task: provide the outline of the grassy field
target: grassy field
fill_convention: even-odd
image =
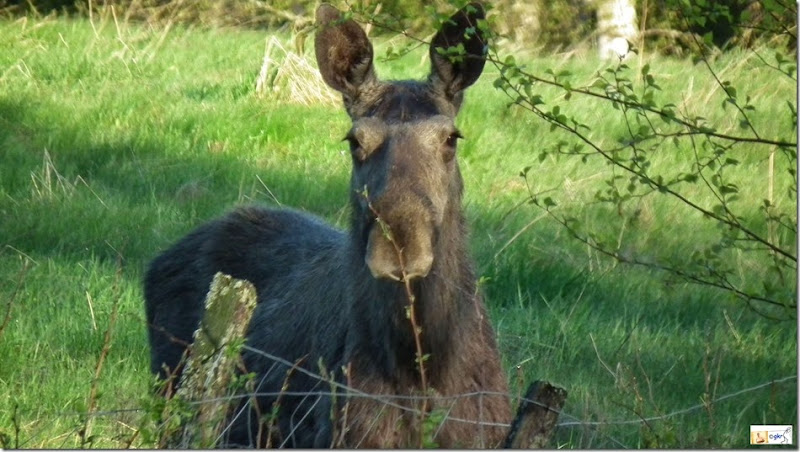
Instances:
[[[334,97],[301,65],[278,82],[283,90],[258,96],[255,89],[267,38],[263,32],[220,28],[154,27],[131,24],[106,15],[89,20],[61,18],[2,20],[0,28],[0,322],[0,400],[0,448],[152,447],[138,429],[150,425],[146,411],[151,383],[140,280],[148,261],[181,235],[238,204],[254,202],[297,207],[344,225],[350,160],[342,140],[350,121]],[[532,115],[505,107],[509,100],[491,86],[497,72],[492,67],[469,93],[457,124],[466,136],[459,157],[466,184],[466,212],[472,228],[471,244],[514,393],[533,379],[545,379],[567,388],[569,397],[555,443],[559,448],[744,447],[749,441],[749,424],[797,424],[797,379],[797,360],[797,321],[792,311],[785,322],[765,319],[728,294],[670,278],[655,271],[616,264],[575,241],[537,207],[524,203],[529,190],[518,174],[524,167],[534,165],[533,191],[554,190],[563,204],[596,228],[618,224],[613,212],[590,201],[611,168],[601,162],[568,158],[537,160],[538,152],[566,138]],[[644,206],[649,219],[618,233],[642,255],[685,254],[714,238],[714,225],[670,202],[654,199]],[[795,137],[790,125],[783,121],[786,100],[796,99],[795,81],[754,69],[752,58],[732,53],[714,62],[718,70],[752,81],[746,92],[766,108],[756,120],[772,136]],[[712,118],[721,98],[709,75],[690,62],[647,57],[632,64],[650,63],[658,72],[664,92],[681,92],[687,109]],[[755,212],[766,187],[766,157],[751,154],[731,175],[744,190],[745,212]],[[594,119],[593,139],[612,141],[623,134],[621,121],[608,104],[583,100],[569,105]],[[531,60],[531,68],[568,69],[588,85],[602,64],[591,59],[556,56]],[[379,74],[386,78],[423,77],[429,65],[422,49],[395,62],[377,62]],[[775,178],[776,202],[787,207],[796,201],[785,194],[794,181],[784,173]],[[652,164],[678,167],[690,159],[683,149],[671,149]],[[766,279],[762,263],[743,260],[743,273]],[[304,102],[286,92],[297,82],[305,94],[323,93]],[[796,298],[796,279],[783,282],[788,300]],[[541,86],[544,97],[558,95]]]

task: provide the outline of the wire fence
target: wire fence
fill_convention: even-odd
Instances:
[[[513,401],[515,406],[525,401],[548,408],[535,400],[500,392],[480,391],[446,395],[435,395],[370,394],[316,373],[276,356],[245,346],[245,348],[274,361],[275,365],[284,366],[318,381],[320,386],[325,385],[327,390],[303,391],[264,391],[242,392],[211,399],[189,402],[195,405],[225,401],[240,401],[257,397],[284,397],[289,396],[320,399],[326,397],[368,398],[381,403],[386,407],[394,408],[413,415],[423,414],[411,404],[402,402],[419,402],[425,400],[444,407],[462,398],[481,397],[506,397]],[[618,426],[637,426],[648,425],[703,410],[722,402],[744,396],[761,390],[797,380],[797,375],[792,375],[767,381],[714,398],[706,402],[697,404],[661,415],[628,419],[586,420],[562,410],[558,411],[560,421],[556,426],[561,429],[582,428],[592,429],[618,448],[629,448],[624,443],[600,431],[601,427]],[[39,419],[58,417],[77,417],[81,419],[117,416],[125,414],[145,413],[148,409],[140,407],[87,412],[83,411],[66,411],[38,414]],[[470,423],[477,426],[509,428],[511,423],[486,422],[480,419],[465,419],[452,416],[448,414],[442,422]],[[23,447],[34,443],[37,435],[33,434],[16,446]]]

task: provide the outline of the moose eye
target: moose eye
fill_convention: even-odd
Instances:
[[[346,135],[342,141],[347,141],[350,147],[351,152],[356,150],[359,146],[359,142],[358,141],[352,133],[348,133],[348,135]]]
[[[380,119],[372,117],[366,117],[354,121],[353,126],[344,139],[350,143],[351,153],[355,163],[364,163],[370,158],[372,154],[380,150],[388,135],[388,126]]]
[[[351,154],[353,155],[358,162],[364,161],[366,157],[365,153],[359,141],[351,131],[342,141],[347,141],[349,145]]]
[[[464,137],[457,131],[456,131],[452,133],[447,137],[446,144],[447,146],[453,148],[456,146],[458,138],[459,139]]]
[[[445,146],[443,148],[443,159],[445,163],[450,162],[455,156],[457,140],[463,137],[457,130],[448,136],[445,142]]]

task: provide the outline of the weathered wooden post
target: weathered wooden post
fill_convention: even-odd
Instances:
[[[534,449],[547,448],[556,426],[558,418],[567,396],[567,391],[544,381],[536,381],[530,385],[520,404],[503,448],[522,449]]]
[[[164,441],[167,447],[187,449],[210,448],[215,446],[219,435],[223,431],[229,410],[239,400],[227,398],[240,358],[240,351],[256,302],[256,290],[248,281],[235,279],[223,273],[216,273],[205,301],[206,308],[199,328],[195,331],[191,348],[175,397],[191,407],[193,419],[184,422],[178,430],[170,434]]]

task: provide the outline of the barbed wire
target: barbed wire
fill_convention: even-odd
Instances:
[[[524,401],[544,408],[552,409],[537,401],[503,392],[489,391],[476,391],[458,394],[436,395],[370,394],[314,372],[275,355],[244,345],[243,349],[271,360],[273,364],[269,372],[262,376],[261,384],[274,369],[276,365],[281,365],[307,376],[331,388],[330,390],[305,391],[262,391],[244,392],[218,397],[188,402],[193,405],[249,399],[256,397],[332,397],[367,398],[378,401],[386,406],[417,415],[421,414],[420,410],[398,402],[427,400],[434,402],[453,402],[460,399],[474,397],[507,397],[520,403]],[[597,430],[598,427],[636,425],[661,421],[700,410],[709,406],[765,388],[797,379],[797,375],[791,375],[735,391],[716,398],[708,402],[698,404],[662,415],[656,416],[604,421],[589,421],[583,420],[562,410],[558,411],[559,416],[570,420],[556,424],[558,428],[588,427],[622,448],[627,448],[623,443]],[[88,412],[80,411],[49,413],[42,414],[51,417],[68,416],[86,416],[93,418],[146,411],[146,408],[124,408],[120,409]],[[447,415],[442,422],[456,422],[491,427],[510,427],[510,423],[492,422],[454,417]],[[32,438],[28,438],[25,444],[29,443]]]
[[[324,397],[345,396],[353,398],[368,398],[384,402],[388,405],[415,414],[420,414],[419,410],[400,404],[390,402],[386,400],[406,400],[417,401],[425,399],[433,401],[450,401],[462,398],[490,396],[504,396],[523,401],[545,408],[549,407],[537,401],[500,392],[486,391],[479,391],[443,396],[404,395],[388,394],[368,394],[346,386],[341,385],[353,393],[344,394],[331,391],[280,391],[244,393],[190,402],[194,405],[246,399],[254,397],[273,397],[284,396],[307,397],[313,396]],[[714,399],[707,403],[698,404],[662,415],[635,419],[600,421],[585,421],[564,411],[558,411],[559,415],[576,420],[558,423],[557,427],[623,425],[641,424],[663,420],[697,411],[711,405],[774,385],[797,379],[797,376],[788,376],[782,378],[763,383],[727,394]],[[504,427],[510,427],[510,423],[485,422],[452,417],[448,417],[449,421],[461,422],[487,426]],[[135,411],[139,409],[127,409],[119,412]],[[118,411],[108,411],[112,415]]]
[[[560,428],[588,427],[598,434],[618,447],[624,449],[630,448],[622,442],[597,428],[608,426],[616,426],[637,425],[665,420],[690,413],[721,402],[774,385],[797,379],[797,376],[789,376],[736,391],[717,398],[706,404],[697,404],[690,407],[674,411],[664,415],[633,419],[602,421],[586,421],[564,411],[559,411],[559,416],[573,420],[559,423],[555,427]],[[491,392],[476,392],[447,396],[413,396],[391,395],[375,395],[353,391],[347,397],[368,397],[394,407],[413,414],[418,414],[419,410],[406,406],[390,402],[387,399],[406,400],[427,398],[433,401],[450,400],[467,397],[495,395],[503,395],[513,399],[524,400],[539,406],[547,407],[536,401],[503,393]],[[201,404],[210,403],[225,399],[231,400],[249,398],[253,396],[301,396],[305,397],[342,396],[343,394],[330,391],[316,391],[306,392],[298,391],[296,392],[263,392],[242,394],[219,398],[190,402],[194,404]],[[70,412],[42,413],[47,417],[74,416],[87,416],[93,418],[106,417],[129,413],[144,412],[146,408],[122,408],[124,409],[105,410],[89,413],[77,411]],[[460,418],[447,415],[443,420],[442,425],[446,421],[472,424],[477,426],[496,427],[510,427],[510,424]],[[34,434],[21,443],[21,447],[32,443],[38,435]]]
[[[333,397],[368,398],[379,401],[384,404],[413,414],[420,414],[419,410],[399,403],[397,401],[417,401],[425,399],[440,402],[452,401],[464,398],[475,397],[504,396],[520,402],[525,401],[548,409],[547,406],[537,401],[502,392],[480,391],[448,395],[434,395],[370,394],[337,382],[264,352],[259,352],[271,359],[275,359],[279,362],[333,387],[344,390],[344,393],[335,391],[262,391],[243,393],[189,402],[193,405],[248,399],[255,397],[276,397],[280,396],[311,397]],[[716,398],[708,402],[698,404],[662,415],[632,419],[625,419],[601,421],[589,421],[583,420],[562,410],[558,412],[560,416],[571,420],[557,424],[558,428],[637,425],[661,421],[698,411],[712,405],[762,389],[798,379],[797,375],[791,375],[735,391]],[[100,410],[89,413],[80,411],[41,413],[47,417],[88,416],[94,418],[146,411],[144,408],[123,408],[111,410]],[[490,422],[447,416],[445,421],[468,423],[476,425],[496,427],[510,427],[509,423]],[[623,444],[609,437],[614,443],[625,448]]]
[[[648,423],[667,419],[702,409],[710,405],[716,404],[728,399],[752,392],[770,386],[792,380],[796,380],[798,376],[789,376],[767,382],[718,397],[707,403],[702,403],[686,408],[675,411],[664,415],[628,420],[596,421],[583,421],[566,413],[559,414],[579,420],[576,422],[565,422],[557,424],[558,427],[587,426],[614,425],[627,425]]]

